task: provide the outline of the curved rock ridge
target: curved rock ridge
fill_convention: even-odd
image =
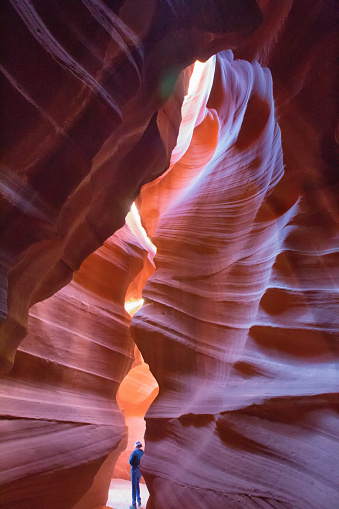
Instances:
[[[1,493],[0,504],[2,509],[59,508],[90,509],[107,501],[107,494],[115,463],[127,444],[127,430],[124,417],[116,402],[116,394],[121,382],[134,363],[134,344],[129,333],[130,318],[124,309],[125,295],[132,280],[142,269],[149,254],[127,225],[104,243],[102,247],[85,260],[71,282],[52,297],[33,306],[30,311],[29,333],[18,350],[16,362],[12,372],[2,378],[0,387],[2,419],[1,423],[2,449],[1,463],[7,467],[0,474]]]
[[[255,63],[230,59],[229,53],[217,55],[214,80],[207,105],[200,117],[204,119],[194,130],[190,147],[170,171],[142,189],[139,206],[142,222],[158,249],[155,259],[156,270],[143,290],[145,304],[132,320],[132,335],[159,384],[159,395],[146,414],[146,454],[143,459],[142,469],[150,494],[148,508],[182,507],[219,508],[273,507],[295,509],[336,507],[339,502],[337,478],[339,450],[338,402],[338,326],[335,269],[337,253],[332,194],[326,199],[313,201],[316,191],[297,181],[296,174],[302,179],[309,175],[305,163],[298,166],[289,133],[294,118],[288,106],[277,111],[287,136],[282,139],[276,116],[271,71]],[[319,166],[313,163],[314,174],[320,183]],[[300,132],[295,143],[310,141]],[[326,198],[327,189],[322,187],[317,194]],[[319,153],[319,147],[310,145],[310,153]],[[283,146],[287,153],[284,174]],[[306,119],[305,106],[299,117]]]
[[[144,248],[147,253],[147,258],[144,258],[143,268],[131,282],[127,290],[125,297],[125,308],[131,317],[143,305],[142,294],[142,290],[146,282],[153,273],[155,269],[154,260],[154,256],[156,252],[156,246],[154,246],[148,237],[141,223],[138,211],[134,203],[133,204],[131,210],[126,217],[126,224],[130,231],[136,238],[138,243]],[[140,356],[136,355],[136,360],[141,362],[140,353],[138,350]]]
[[[165,173],[142,188],[137,199],[137,203],[142,215],[143,222],[147,229],[147,234],[152,237],[156,228],[158,220],[172,199],[177,199],[181,191],[185,192],[187,180],[199,174],[204,166],[204,160],[208,160],[212,156],[218,140],[219,125],[216,117],[213,113],[206,110],[206,106],[213,82],[215,65],[215,57],[213,56],[206,63],[196,62],[190,76],[187,93],[182,104],[182,119],[179,130],[176,145],[172,152],[169,167]],[[160,114],[157,119],[161,126],[162,115]],[[195,162],[192,163],[192,154],[195,150]],[[210,145],[210,150],[206,150],[205,144]],[[163,136],[164,141],[168,144],[167,137]],[[194,129],[196,129],[194,139],[192,139]]]
[[[129,480],[131,475],[129,461],[129,457],[137,440],[144,442],[145,428],[145,422],[144,417],[147,410],[158,394],[159,389],[156,381],[151,373],[140,352],[136,345],[134,347],[134,361],[130,370],[120,384],[116,397],[117,403],[119,407],[123,412],[126,425],[128,429],[128,439],[126,448],[120,455],[114,469],[113,474],[114,478]],[[134,204],[126,219],[126,224],[131,232],[135,235],[139,242],[148,254],[144,259],[143,268],[130,284],[127,290],[125,304],[125,308],[131,317],[143,306],[143,298],[141,300],[142,290],[146,282],[154,271],[154,256],[157,248],[151,243],[144,230],[141,224],[138,212]],[[141,482],[145,482],[142,477]]]
[[[239,42],[260,24],[263,16],[254,0],[231,0],[225,3],[214,0],[187,0],[178,5],[163,0],[149,1],[142,11],[138,1],[105,2],[101,0],[47,3],[36,0],[5,0],[1,5],[2,58],[1,69],[3,78],[2,97],[4,134],[1,167],[1,217],[0,258],[1,292],[0,315],[1,321],[0,368],[4,373],[12,367],[16,349],[27,332],[28,309],[33,304],[52,295],[69,281],[83,260],[124,224],[124,218],[142,185],[161,174],[168,166],[170,154],[175,143],[179,121],[171,125],[173,146],[163,145],[157,124],[157,110],[170,96],[180,71],[200,57],[206,58],[213,53],[213,40],[219,38],[226,48]]]
[[[123,411],[128,431],[128,442],[126,448],[120,455],[113,472],[113,477],[130,481],[131,473],[129,462],[129,457],[134,448],[134,444],[138,440],[142,442],[144,447],[145,425],[144,416],[158,394],[159,390],[157,383],[149,369],[149,366],[141,359],[141,363],[139,363],[132,368],[122,382],[117,393],[117,401],[119,406]],[[141,482],[145,482],[142,477]]]
[[[226,508],[327,509],[339,506],[338,465],[338,241],[337,4],[331,0],[185,0],[178,2],[163,0],[84,0],[80,2],[42,2],[38,0],[6,0],[1,3],[2,62],[2,149],[0,175],[0,371],[11,370],[16,349],[29,329],[12,372],[1,379],[2,447],[0,506],[5,509],[55,508],[90,509],[105,504],[110,478],[119,453],[126,445],[126,425],[115,401],[116,390],[132,365],[127,388],[140,379],[143,356],[160,385],[159,395],[147,413],[146,452],[141,466],[151,494],[147,508]],[[144,225],[157,246],[156,269],[144,292],[145,307],[134,317],[132,331],[141,351],[135,347],[128,330],[129,319],[123,308],[125,299],[138,302],[145,279],[154,271],[153,256],[143,241],[131,238],[127,227],[87,259],[122,223],[143,184],[156,180],[142,189],[138,203]],[[197,86],[187,91],[195,59],[203,61],[219,51],[224,51],[205,66]],[[139,393],[140,408],[150,401],[148,381]],[[130,408],[132,417],[140,409]]]
[[[156,377],[161,388],[171,390],[171,371],[180,373],[184,379],[173,377],[173,397],[179,397],[172,417],[188,413],[212,413],[226,405],[223,375],[228,373],[227,365],[235,363],[243,349],[246,338],[268,280],[279,243],[278,232],[295,214],[297,204],[276,222],[269,218],[257,221],[266,198],[278,184],[283,175],[283,166],[280,133],[274,114],[271,76],[268,70],[244,61],[232,61],[227,54],[217,56],[216,70],[219,80],[215,78],[208,110],[203,121],[194,131],[189,149],[171,171],[158,179],[158,186],[153,183],[143,188],[140,212],[147,231],[149,217],[143,214],[143,203],[149,204],[157,201],[156,190],[163,198],[164,206],[153,237],[158,249],[156,257],[156,271],[147,283],[143,293],[145,305],[133,318],[133,330],[147,362],[148,355],[163,355],[162,349],[178,348],[177,355],[166,355],[163,361],[169,365],[159,367]],[[149,340],[163,341],[160,349],[152,349],[151,354],[138,338],[144,322]],[[253,133],[249,111],[254,115],[253,108],[266,115],[259,130]],[[211,383],[212,391],[202,391],[200,397],[195,398],[195,391],[199,389],[198,379],[204,378],[204,387]],[[217,108],[213,108],[213,95],[228,94]],[[150,412],[155,415],[157,407],[161,417],[161,396]],[[185,393],[191,389],[181,407],[181,383]],[[201,341],[189,330],[194,326],[201,336]],[[213,369],[203,368],[204,362],[216,363]],[[168,317],[174,327],[170,331],[166,325]],[[151,369],[158,369],[152,358]],[[198,174],[190,169],[198,165]],[[178,353],[187,350],[187,356]]]

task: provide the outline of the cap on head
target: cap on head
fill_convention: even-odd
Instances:
[[[136,441],[135,444],[135,448],[141,448],[142,446],[141,442],[140,441]]]

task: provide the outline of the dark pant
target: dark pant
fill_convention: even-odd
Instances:
[[[141,478],[141,473],[139,468],[133,467],[131,469],[132,493],[132,504],[136,504],[136,499],[137,499],[139,503],[141,500],[139,483]]]

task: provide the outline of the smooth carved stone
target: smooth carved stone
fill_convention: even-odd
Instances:
[[[230,60],[229,54],[218,54],[213,86],[189,146],[170,171],[142,189],[139,204],[142,221],[158,249],[155,259],[156,270],[144,288],[145,305],[132,319],[131,333],[159,384],[161,392],[146,414],[146,454],[143,461],[143,471],[150,494],[149,509],[172,507],[225,508],[277,507],[325,509],[339,504],[339,492],[336,473],[339,465],[337,400],[338,377],[335,363],[338,359],[338,307],[334,278],[336,251],[333,224],[332,196],[328,193],[328,200],[311,202],[317,190],[302,188],[295,178],[297,170],[290,139],[286,136],[286,161],[292,165],[284,170],[281,134],[276,118],[271,73],[257,63]],[[282,121],[287,132],[291,118],[288,106]]]
[[[157,383],[149,369],[148,365],[141,359],[141,363],[133,367],[121,383],[117,396],[117,401],[119,406],[123,411],[128,429],[128,441],[126,449],[120,456],[117,462],[113,473],[114,477],[122,479],[130,480],[131,476],[131,471],[129,463],[129,457],[134,448],[134,443],[138,440],[144,444],[145,426],[144,416],[158,394],[159,388]],[[144,482],[143,477],[141,482]]]
[[[29,307],[61,290],[52,298],[32,307],[28,336],[18,353],[13,372],[1,379],[2,449],[5,453],[0,504],[6,509],[52,508],[88,509],[105,504],[110,477],[120,451],[126,444],[124,419],[113,399],[120,383],[133,361],[134,349],[123,308],[125,291],[136,300],[147,274],[127,276],[130,256],[145,260],[147,273],[154,271],[150,254],[142,244],[119,237],[120,257],[112,246],[86,260],[124,221],[125,216],[142,185],[170,171],[142,191],[139,202],[143,222],[157,245],[156,269],[144,292],[146,304],[133,320],[133,334],[160,387],[159,396],[147,412],[146,452],[142,467],[150,491],[149,508],[251,508],[326,509],[339,506],[338,469],[338,400],[337,243],[337,131],[336,102],[337,9],[334,2],[258,0],[264,23],[248,38],[261,19],[256,1],[185,0],[181,2],[128,0],[116,2],[86,0],[78,4],[9,0],[2,3],[3,140],[1,175],[1,222],[0,255],[1,371],[8,371],[27,328]],[[193,68],[185,70],[173,88],[180,69],[232,46],[235,56],[225,51],[212,60],[187,106],[180,135],[181,106]],[[86,259],[71,285],[64,287]]]
[[[261,11],[253,0],[231,0],[224,2],[213,0],[186,0],[178,8],[163,0],[148,2],[141,14],[139,1],[130,0],[119,3],[87,0],[75,6],[71,3],[46,3],[35,0],[6,0],[1,4],[2,60],[1,69],[3,76],[2,98],[4,130],[1,177],[2,204],[0,241],[1,312],[0,370],[7,373],[13,364],[16,349],[27,333],[28,310],[31,305],[52,295],[71,280],[73,272],[79,268],[83,260],[124,224],[124,218],[143,184],[158,176],[167,168],[180,120],[172,126],[172,146],[164,145],[157,124],[157,111],[170,96],[180,71],[197,60],[213,53],[213,40],[221,38],[226,48],[239,42],[259,25],[262,19]]]
[[[99,504],[105,504],[115,463],[127,444],[127,430],[124,417],[116,402],[116,394],[121,382],[132,366],[134,359],[134,344],[129,333],[130,318],[124,308],[125,295],[131,282],[142,268],[148,252],[126,225],[85,261],[70,283],[51,298],[32,307],[29,320],[29,334],[18,351],[15,365],[10,374],[2,378],[0,388],[1,410],[6,417],[1,422],[2,449],[1,462],[7,467],[0,474],[1,493],[0,504],[2,508],[30,509],[35,508],[91,509]]]

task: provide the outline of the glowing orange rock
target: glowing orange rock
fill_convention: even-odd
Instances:
[[[212,0],[189,0],[176,10],[166,2],[149,3],[141,12],[137,1],[107,5],[100,0],[82,2],[75,8],[67,3],[63,7],[36,2],[11,0],[2,4],[2,35],[4,40],[1,67],[4,78],[2,90],[3,123],[6,127],[3,139],[1,179],[2,201],[0,241],[1,282],[0,305],[0,372],[8,372],[13,365],[16,349],[27,333],[28,308],[34,303],[47,298],[69,282],[84,260],[124,223],[125,217],[142,185],[160,175],[167,167],[180,123],[181,89],[179,95],[177,120],[171,125],[171,146],[163,143],[157,121],[157,112],[171,94],[181,70],[193,63],[196,58],[213,54],[213,40],[222,37],[225,45],[238,43],[258,26],[263,18],[254,0],[238,0],[218,5]]]
[[[128,441],[126,449],[120,456],[115,467],[114,472],[114,477],[130,480],[130,466],[128,461],[131,453],[134,448],[134,443],[138,440],[144,444],[145,426],[145,422],[144,417],[148,409],[158,394],[159,390],[158,386],[146,363],[142,359],[140,364],[134,367],[131,370],[121,383],[117,396],[117,401],[119,406],[123,411],[128,429]]]
[[[230,53],[217,55],[215,76],[203,121],[195,128],[190,146],[170,171],[142,189],[139,204],[142,221],[158,248],[155,260],[156,270],[144,288],[145,306],[132,318],[132,334],[159,384],[161,392],[146,414],[146,454],[143,461],[143,471],[150,493],[148,507],[159,509],[170,507],[236,508],[255,507],[263,502],[278,507],[333,507],[339,503],[336,481],[337,443],[333,438],[339,430],[333,405],[337,398],[338,380],[335,364],[334,335],[338,332],[332,274],[334,242],[330,199],[318,207],[319,218],[313,216],[308,189],[302,190],[288,170],[284,171],[281,137],[276,117],[271,73],[257,63],[230,60]],[[315,461],[314,448],[322,451]]]
[[[338,469],[337,364],[337,247],[338,221],[337,198],[337,18],[335,2],[257,0],[263,14],[263,25],[245,41],[261,19],[256,1],[187,0],[180,2],[147,1],[141,10],[139,1],[105,2],[98,0],[62,4],[11,0],[1,5],[4,41],[2,52],[4,131],[1,173],[0,306],[1,327],[0,370],[9,371],[17,348],[27,331],[29,307],[67,285],[84,260],[121,226],[142,185],[171,170],[142,192],[139,202],[143,222],[158,245],[157,268],[144,292],[145,305],[134,319],[133,332],[143,355],[160,384],[159,396],[147,412],[147,443],[142,467],[151,492],[148,507],[244,509],[260,506],[320,509],[339,506],[336,473]],[[34,306],[29,322],[29,335],[19,351],[13,372],[1,380],[2,439],[5,462],[0,483],[6,509],[35,508],[38,500],[48,508],[87,509],[104,504],[110,476],[125,435],[125,423],[113,399],[119,383],[131,365],[134,350],[127,328],[129,319],[123,310],[125,291],[130,300],[139,300],[145,274],[131,284],[127,259],[136,252],[133,240],[112,269],[112,246],[85,262],[72,283],[50,299]],[[186,69],[172,90],[180,69],[230,47],[235,51],[218,55],[213,78],[207,73],[189,102],[177,148],[172,152],[179,130],[181,107],[192,68]],[[154,265],[140,244],[137,250],[151,274]],[[138,354],[127,388],[140,379]],[[145,382],[139,404],[145,407],[148,391]]]
[[[128,372],[134,360],[134,344],[129,333],[130,318],[124,307],[125,294],[131,281],[142,268],[148,253],[125,226],[84,262],[71,283],[49,299],[32,307],[29,320],[30,333],[20,347],[14,369],[0,380],[1,411],[7,416],[2,422],[2,460],[6,465],[5,475],[1,475],[1,506],[25,509],[36,505],[38,497],[44,507],[83,508],[105,503],[115,462],[127,444],[127,431],[124,417],[115,400],[120,383]]]

